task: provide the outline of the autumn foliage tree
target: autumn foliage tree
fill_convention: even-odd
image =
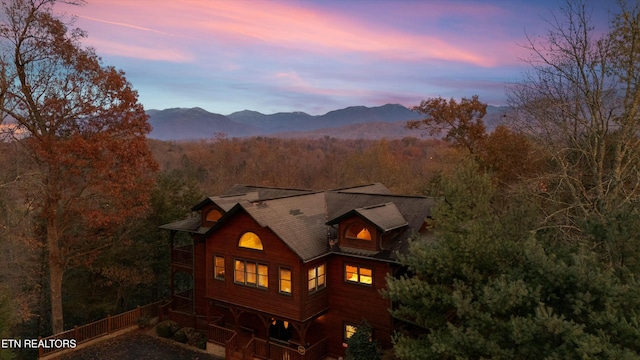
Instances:
[[[466,149],[472,154],[477,153],[478,149],[486,135],[485,126],[482,119],[486,114],[487,104],[481,102],[476,94],[470,99],[463,97],[459,103],[454,99],[447,100],[441,97],[424,100],[418,105],[411,109],[425,115],[424,119],[420,120],[408,121],[406,127],[410,129],[420,129],[425,130],[427,134],[432,136],[436,135],[439,136],[444,133],[444,140],[452,144]]]
[[[482,166],[493,173],[496,180],[502,184],[513,184],[523,179],[529,179],[536,176],[543,171],[544,164],[543,157],[539,155],[540,152],[526,134],[515,131],[504,125],[500,125],[485,137],[481,148],[478,153],[478,160]]]
[[[34,206],[40,225],[34,232],[41,240],[47,252],[52,328],[54,334],[63,331],[62,283],[65,272],[72,267],[90,264],[100,251],[115,241],[129,236],[122,226],[127,221],[144,215],[157,166],[145,141],[150,129],[144,110],[130,84],[120,70],[104,65],[92,49],[83,47],[79,41],[86,35],[81,30],[69,28],[70,22],[54,13],[55,0],[9,0],[2,2],[0,29],[0,113],[3,119],[12,118],[25,135],[25,139],[17,139],[35,172],[21,181],[25,199]],[[77,5],[81,1],[67,1]]]

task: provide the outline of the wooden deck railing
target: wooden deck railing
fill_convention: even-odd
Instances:
[[[234,332],[233,333],[229,339],[225,342],[225,358],[227,359],[231,359],[233,353],[238,347],[238,339],[237,334],[238,333]]]
[[[75,339],[76,346],[82,343],[126,328],[137,324],[137,319],[143,316],[148,317],[154,317],[158,315],[160,307],[163,305],[164,301],[160,301],[155,303],[149,304],[117,315],[108,317],[82,326],[77,326],[72,329],[41,339],[47,341],[61,339]],[[63,350],[63,348],[41,348],[39,350],[39,357]]]
[[[190,267],[192,266],[193,258],[193,245],[188,245],[186,246],[178,247],[171,249],[171,262],[174,264],[179,264]]]
[[[267,343],[266,340],[253,337],[243,349],[243,353],[244,359],[252,359],[256,356],[261,358],[270,359],[304,360],[315,360],[324,359],[328,353],[328,340],[326,337],[308,348],[296,348],[279,344],[274,342]]]
[[[176,294],[171,295],[172,305],[172,309],[176,311],[180,311],[188,313],[193,313],[193,288]]]
[[[318,359],[323,359],[327,356],[328,352],[328,338],[325,338],[306,349],[305,354],[305,359],[311,359],[309,360]]]
[[[208,330],[208,337],[209,341],[216,343],[220,345],[225,345],[229,339],[235,336],[236,332],[232,330],[210,323]]]

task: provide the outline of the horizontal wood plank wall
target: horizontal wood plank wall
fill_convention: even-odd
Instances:
[[[331,287],[331,294],[329,300],[330,310],[327,315],[326,330],[329,337],[329,350],[332,355],[339,356],[344,356],[344,327],[345,323],[357,325],[364,319],[374,328],[373,335],[383,347],[388,348],[391,344],[391,334],[392,319],[389,313],[390,302],[382,297],[380,290],[386,286],[385,276],[390,270],[389,264],[373,260],[337,255],[333,255],[328,275]],[[363,266],[373,270],[373,285],[368,285],[345,282],[345,264]]]
[[[331,285],[328,280],[329,255],[308,263],[304,267],[300,277],[303,296],[302,307],[303,305],[302,316],[303,319],[309,319],[326,310],[330,304],[328,302]],[[325,264],[325,287],[317,290],[313,292],[309,292],[308,281],[308,271],[322,264]]]
[[[287,319],[302,320],[302,292],[307,288],[301,288],[300,278],[307,277],[303,270],[301,261],[298,256],[277,237],[270,229],[262,227],[246,213],[238,213],[209,237],[207,241],[205,274],[208,298],[220,300],[253,309],[269,313]],[[269,270],[268,277],[268,290],[234,283],[234,261],[237,259],[245,260],[267,265]],[[239,238],[245,231],[250,231],[259,236],[263,244],[263,251],[237,247]],[[279,270],[282,266],[292,270],[292,295],[281,294],[279,290]],[[225,257],[225,281],[214,279],[213,259],[216,255]]]

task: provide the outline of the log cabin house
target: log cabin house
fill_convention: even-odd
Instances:
[[[356,326],[364,319],[373,327],[372,337],[384,348],[390,348],[392,334],[400,321],[391,317],[388,309],[393,305],[379,293],[385,286],[385,275],[397,276],[404,271],[398,263],[398,254],[407,251],[409,238],[415,233],[424,233],[434,203],[433,198],[395,195],[382,185],[378,183],[348,188],[320,191],[237,185],[222,195],[208,198],[191,208],[196,216],[161,226],[171,233],[171,288],[172,300],[165,310],[165,316],[181,324],[207,331],[210,341],[225,346],[227,358],[316,359],[344,357],[346,341],[356,330]]]

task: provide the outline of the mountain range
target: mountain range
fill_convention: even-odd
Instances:
[[[226,115],[212,113],[200,108],[173,108],[162,110],[148,110],[149,121],[153,129],[149,137],[160,140],[188,140],[209,139],[221,133],[229,137],[271,136],[278,137],[307,137],[312,138],[328,136],[339,138],[362,139],[399,138],[410,136],[419,136],[420,132],[415,130],[408,130],[404,128],[407,121],[420,119],[424,116],[399,104],[388,104],[377,107],[354,106],[329,112],[323,115],[312,115],[302,112],[283,112],[266,115],[255,111],[245,110]],[[488,128],[495,127],[506,112],[506,108],[489,106],[484,121]]]

